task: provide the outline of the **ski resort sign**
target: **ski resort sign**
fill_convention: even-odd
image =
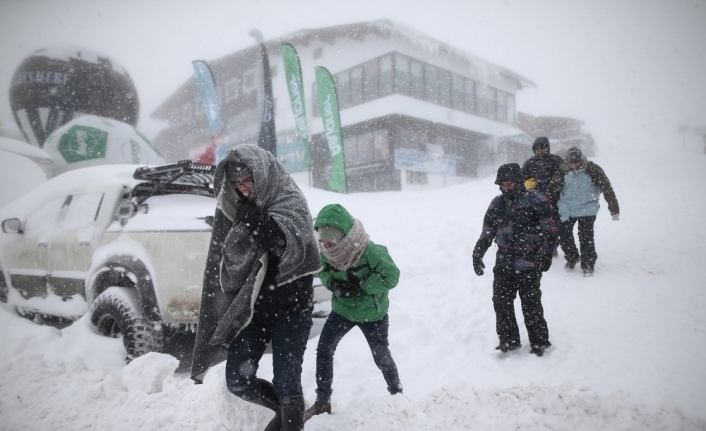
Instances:
[[[435,173],[447,175],[456,175],[456,161],[454,157],[445,155],[441,146],[432,144],[426,144],[426,151],[417,150],[406,148],[400,148],[395,151],[395,169],[419,172]]]

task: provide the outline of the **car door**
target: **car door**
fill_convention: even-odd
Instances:
[[[3,243],[3,252],[4,262],[11,284],[20,294],[26,298],[47,296],[47,282],[49,271],[49,259],[48,248],[50,239],[61,213],[66,196],[60,196],[49,200],[38,205],[27,212],[27,216],[22,221],[22,232],[8,235]]]
[[[59,212],[54,231],[49,240],[48,249],[48,255],[50,272],[48,280],[50,287],[55,294],[64,298],[68,298],[77,294],[85,297],[85,278],[90,266],[94,248],[102,233],[100,213],[102,212],[105,195],[104,191],[89,191],[67,195]],[[112,213],[113,206],[107,205]]]

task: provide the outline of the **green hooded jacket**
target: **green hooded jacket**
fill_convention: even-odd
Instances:
[[[400,272],[384,246],[376,244],[370,241],[360,258],[350,269],[360,280],[360,285],[365,294],[355,297],[332,297],[332,311],[353,322],[373,322],[381,319],[387,314],[389,306],[388,292],[398,284]],[[341,205],[333,204],[324,207],[319,213],[313,226],[317,229],[322,226],[331,226],[339,228],[347,235],[353,226],[354,222],[353,218]],[[348,275],[346,271],[337,269],[331,265],[325,254],[320,252],[323,268],[319,275],[320,280],[327,289],[331,290],[331,280],[335,278],[342,281],[348,281]]]

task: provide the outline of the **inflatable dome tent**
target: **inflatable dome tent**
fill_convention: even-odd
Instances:
[[[139,101],[135,87],[128,73],[114,60],[102,53],[75,45],[58,45],[35,51],[20,64],[12,79],[10,90],[11,109],[18,125],[29,143],[42,148],[47,137],[55,130],[80,115],[88,114],[118,120],[133,126],[137,124],[139,113]]]
[[[54,159],[54,173],[57,175],[66,171],[89,166],[112,164],[136,164],[149,165],[164,164],[165,161],[159,152],[151,145],[150,141],[135,128],[129,124],[107,118],[90,115],[84,115],[73,120],[54,131],[47,139],[44,146],[44,151]]]

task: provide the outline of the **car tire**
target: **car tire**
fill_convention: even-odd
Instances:
[[[101,335],[116,338],[121,335],[127,352],[126,361],[128,363],[135,358],[149,352],[162,352],[164,343],[164,336],[160,326],[146,319],[138,306],[137,293],[134,288],[117,287],[113,285],[96,297],[91,306],[91,322],[95,327],[96,332]]]

